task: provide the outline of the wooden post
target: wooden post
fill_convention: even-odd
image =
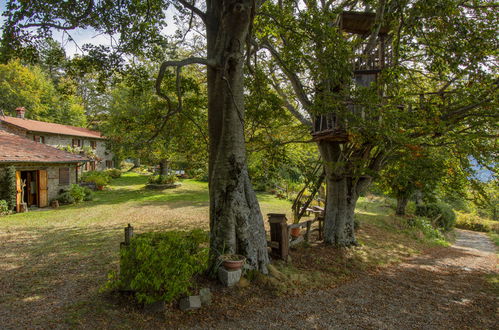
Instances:
[[[283,260],[287,260],[289,252],[289,236],[288,231],[287,220],[285,214],[272,213],[268,214],[270,227],[270,232],[271,240],[270,244],[272,251],[272,256]]]
[[[133,237],[133,228],[129,223],[128,225],[124,230],[125,234],[125,238],[124,245],[128,246],[129,245],[130,245],[131,238]]]
[[[306,230],[305,237],[304,237],[306,242],[308,243],[310,238],[310,233],[312,221],[310,220],[309,219],[306,223]]]

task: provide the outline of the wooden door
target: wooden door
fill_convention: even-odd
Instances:
[[[38,189],[39,187],[38,193],[39,203],[38,207],[44,207],[48,206],[48,184],[47,171],[45,170],[39,170],[38,173]]]
[[[16,211],[19,212],[20,212],[20,207],[22,195],[21,180],[21,173],[20,171],[16,171]]]

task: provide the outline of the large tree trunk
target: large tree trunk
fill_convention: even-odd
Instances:
[[[354,230],[354,217],[356,204],[360,194],[370,183],[369,179],[356,177],[345,161],[345,155],[342,154],[342,147],[340,143],[335,142],[321,141],[318,144],[324,163],[326,175],[327,193],[324,223],[324,243],[342,247],[357,245]]]
[[[326,170],[327,195],[325,212],[324,231],[324,243],[342,247],[357,245],[354,230],[354,215],[356,203],[358,199],[358,195],[354,193],[351,179],[346,177],[336,179],[335,175]]]
[[[207,44],[208,58],[215,60],[216,66],[208,66],[208,100],[210,151],[209,168],[210,206],[210,245],[212,253],[211,264],[213,271],[216,264],[216,257],[223,253],[236,253],[246,256],[248,266],[266,273],[269,261],[263,219],[257,199],[250,182],[246,162],[244,131],[243,68],[246,40],[254,10],[252,1],[224,0],[226,1],[209,1],[207,15]]]
[[[400,195],[402,196],[397,196],[397,202],[396,211],[396,215],[402,216],[406,214],[406,209],[409,199],[409,197],[405,195]]]
[[[159,175],[162,176],[167,176],[168,174],[168,160],[164,159],[161,159],[159,163]]]

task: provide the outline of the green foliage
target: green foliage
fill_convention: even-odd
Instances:
[[[84,196],[83,200],[86,201],[92,201],[93,199],[93,192],[90,188],[86,187],[83,187],[84,191]]]
[[[456,225],[457,228],[482,232],[494,232],[499,234],[499,221],[488,220],[481,217],[477,215],[468,213],[461,212],[457,212],[457,216]]]
[[[179,180],[175,174],[170,174],[170,175],[163,176],[165,175],[157,175],[149,176],[148,179],[148,183],[153,184],[172,184]]]
[[[56,199],[62,204],[74,204],[75,202],[75,200],[72,194],[68,191],[63,191],[58,195]]]
[[[94,149],[93,149],[89,146],[78,147],[74,147],[70,145],[67,145],[63,146],[58,146],[57,148],[64,151],[75,154],[83,154],[88,158],[93,159],[97,159],[97,155]]]
[[[14,166],[10,166],[2,170],[4,171],[0,171],[0,199],[6,202],[9,210],[13,210],[16,206],[16,196],[17,192],[16,179],[16,171]]]
[[[114,289],[133,290],[139,303],[145,303],[149,304],[158,301],[170,302],[182,295],[188,293],[192,285],[192,277],[197,274],[201,274],[207,269],[208,253],[207,243],[208,235],[200,229],[188,232],[173,231],[169,232],[157,232],[141,234],[132,239],[130,246],[121,250],[120,271],[118,276],[111,275],[107,286]]]
[[[8,215],[10,212],[10,210],[8,204],[5,200],[0,200],[0,216]]]
[[[428,203],[428,204],[416,206],[415,214],[419,216],[428,218],[436,227],[441,228],[446,231],[450,230],[454,226],[456,221],[456,217],[455,213],[449,205],[442,203]]]
[[[23,105],[26,109],[26,117],[32,119],[71,125],[80,126],[85,125],[86,121],[84,110],[81,99],[75,95],[75,91],[71,86],[71,82],[67,80],[60,80],[60,89],[56,89],[53,82],[41,68],[36,66],[27,67],[23,65],[18,61],[12,61],[6,64],[0,64],[0,94],[2,97],[0,100],[0,109],[4,110],[7,115],[15,115],[15,108]]]
[[[82,187],[76,184],[72,184],[70,187],[70,189],[68,190],[70,194],[73,198],[74,199],[74,203],[77,204],[81,202],[85,199],[86,194],[85,193],[85,189]]]
[[[408,224],[412,227],[419,230],[423,233],[424,237],[431,240],[444,240],[443,236],[438,229],[433,226],[429,219],[427,219],[423,217],[414,217],[416,218],[411,218],[408,220]]]
[[[111,180],[111,176],[107,172],[103,171],[90,171],[82,173],[82,177],[81,180],[84,182],[94,183],[98,186],[105,186],[109,184]]]
[[[165,109],[174,106],[156,94],[155,85],[158,64],[146,61],[137,61],[118,77],[120,81],[113,87],[110,98],[108,121],[103,128],[106,136],[110,139],[109,144],[114,153],[122,158],[139,158],[142,162],[152,164],[166,160],[170,163],[175,162],[183,162],[194,168],[204,167],[207,159],[207,131],[206,94],[201,90],[203,78],[196,71],[186,67],[182,79],[182,97],[183,109],[181,114],[172,117],[165,121]],[[167,72],[162,87],[163,93],[176,100],[175,77]]]
[[[119,169],[108,169],[103,172],[107,173],[112,179],[120,178],[122,173]]]

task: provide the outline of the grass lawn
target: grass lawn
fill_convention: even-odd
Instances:
[[[119,244],[123,239],[123,228],[130,222],[137,232],[156,230],[172,230],[200,228],[208,230],[208,198],[207,183],[184,179],[181,187],[172,190],[160,191],[144,190],[145,176],[129,173],[114,181],[108,191],[96,192],[94,201],[74,206],[63,206],[56,210],[37,211],[0,218],[0,318],[2,327],[105,327],[136,328],[158,320],[154,317],[127,306],[117,304],[105,294],[99,292],[109,271],[117,268]],[[403,220],[388,215],[392,212],[384,200],[374,200],[360,199],[357,214],[362,224],[357,236],[362,246],[340,255],[325,247],[304,247],[292,253],[293,265],[281,265],[279,269],[304,287],[333,285],[358,270],[389,264],[414,254],[427,247],[429,243],[419,232],[407,228]],[[271,212],[284,213],[291,219],[291,202],[277,199],[273,195],[260,193],[258,197],[264,215]]]

